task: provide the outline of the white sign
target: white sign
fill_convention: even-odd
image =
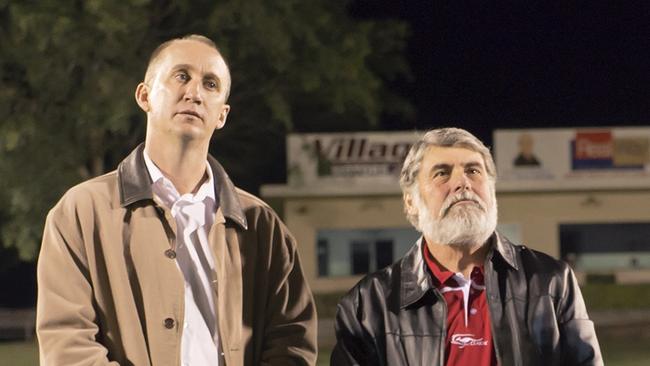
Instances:
[[[289,186],[300,187],[338,184],[355,185],[397,185],[402,163],[412,144],[418,139],[419,135],[415,132],[355,132],[353,133],[330,133],[292,134],[287,137],[288,181]]]
[[[499,175],[497,186],[499,190],[546,190],[569,189],[650,188],[650,128],[643,127],[635,128],[586,128],[562,129],[497,130],[494,134],[494,147],[495,159]]]

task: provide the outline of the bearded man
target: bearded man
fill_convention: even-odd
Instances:
[[[335,365],[603,365],[602,357],[592,321],[588,317],[585,305],[574,274],[568,265],[545,254],[511,242],[497,231],[497,208],[495,192],[496,169],[488,148],[474,136],[462,129],[446,128],[430,131],[414,144],[405,160],[400,179],[406,216],[422,236],[403,258],[392,265],[362,279],[339,303],[336,318],[337,342],[330,361]]]

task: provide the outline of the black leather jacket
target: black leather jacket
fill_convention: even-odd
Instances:
[[[485,263],[486,292],[498,365],[602,365],[603,361],[592,321],[588,317],[585,305],[574,274],[568,265],[545,254],[512,243],[496,232],[490,240],[491,249]],[[361,280],[339,303],[336,318],[337,343],[331,357],[331,365],[445,365],[445,354],[447,309],[444,299],[436,288],[422,256],[421,239],[417,244],[398,262]]]

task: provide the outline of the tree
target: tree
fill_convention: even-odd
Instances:
[[[225,166],[235,181],[245,188],[255,191],[261,182],[276,182],[284,179],[284,137],[289,131],[373,130],[380,115],[385,112],[411,114],[411,106],[382,86],[385,80],[409,75],[402,53],[407,30],[405,25],[395,21],[355,21],[346,14],[345,2],[322,0],[307,1],[292,0],[274,1],[252,0],[203,1],[145,0],[116,1],[106,0],[81,0],[66,2],[51,0],[13,2],[0,0],[0,199],[3,221],[0,225],[2,243],[17,248],[22,258],[35,258],[45,214],[66,189],[83,180],[110,170],[144,137],[145,117],[133,101],[133,91],[143,75],[150,52],[162,41],[189,33],[203,34],[215,40],[230,65],[233,83],[230,101],[232,110],[225,128],[215,134],[211,150]]]

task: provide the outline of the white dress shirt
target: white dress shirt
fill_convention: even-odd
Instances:
[[[206,170],[208,177],[195,194],[188,193],[181,196],[171,181],[164,176],[145,151],[144,157],[147,168],[152,179],[152,192],[170,211],[176,222],[176,262],[185,279],[184,318],[181,341],[181,365],[221,365],[218,333],[211,279],[215,266],[208,241],[209,231],[215,221],[216,203],[212,169],[206,161]]]

